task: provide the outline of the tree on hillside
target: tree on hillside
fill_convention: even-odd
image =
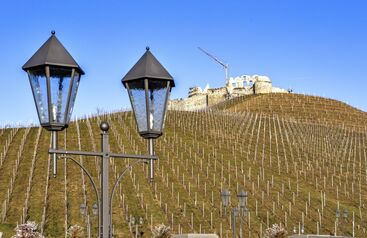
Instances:
[[[37,230],[38,225],[35,222],[31,221],[26,222],[28,223],[17,225],[18,226],[14,229],[16,233],[12,238],[44,238],[44,236],[40,234]]]
[[[152,231],[153,235],[154,238],[168,238],[172,237],[171,232],[171,228],[168,226],[163,225],[165,224],[162,224],[155,226]]]
[[[266,229],[264,236],[264,238],[286,238],[287,234],[287,231],[283,228],[281,227],[277,224],[273,224],[271,228]]]
[[[74,225],[70,226],[67,232],[67,237],[72,238],[77,238],[86,237],[84,236],[83,227],[80,226],[76,224],[77,225]]]

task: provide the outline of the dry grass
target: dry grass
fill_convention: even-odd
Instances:
[[[144,216],[144,223],[141,229],[149,238],[151,227],[162,223],[172,228],[173,233],[215,232],[224,236],[231,234],[229,214],[224,215],[220,205],[220,190],[227,187],[232,193],[232,205],[236,205],[235,193],[242,188],[249,192],[248,203],[250,212],[244,226],[246,236],[259,237],[274,223],[282,224],[291,233],[294,227],[303,222],[307,233],[315,233],[321,219],[320,233],[334,232],[335,210],[339,205],[340,210],[349,209],[349,218],[339,218],[338,234],[351,234],[352,229],[351,216],[355,213],[357,237],[366,237],[367,169],[365,113],[335,101],[298,95],[279,96],[275,95],[262,95],[225,102],[210,111],[194,112],[172,111],[168,113],[165,134],[156,141],[156,152],[160,159],[156,166],[155,184],[151,184],[146,180],[147,168],[144,164],[135,166],[123,179],[114,199],[114,230],[117,237],[128,237],[135,231],[128,227],[129,216]],[[2,227],[8,224],[15,227],[22,219],[34,220],[40,224],[46,237],[65,237],[65,233],[70,225],[78,224],[85,227],[85,218],[79,214],[79,205],[86,202],[93,227],[92,233],[96,235],[97,219],[92,214],[91,208],[95,201],[94,193],[87,178],[76,165],[60,160],[57,179],[50,177],[47,151],[50,142],[49,133],[43,130],[36,145],[38,128],[32,128],[26,138],[14,182],[11,181],[13,167],[26,129],[22,128],[14,135],[0,171],[0,203],[8,199],[8,209]],[[71,149],[100,150],[99,122],[103,120],[109,120],[111,149],[115,152],[146,153],[146,142],[138,136],[131,113],[123,112],[97,116],[72,123],[67,131],[59,134],[59,147]],[[97,157],[80,158],[96,180],[99,169]],[[111,181],[127,166],[129,161],[111,160]],[[0,132],[0,141],[4,144],[9,137],[11,128]],[[27,190],[30,190],[29,207],[23,216]],[[31,163],[34,149],[36,153],[33,175],[31,180]],[[7,192],[11,186],[12,190],[8,197]]]

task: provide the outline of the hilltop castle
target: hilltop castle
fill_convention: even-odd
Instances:
[[[188,97],[183,99],[176,99],[170,100],[169,105],[169,109],[178,110],[199,110],[218,103],[227,99],[234,97],[245,95],[261,94],[274,93],[288,93],[291,91],[285,89],[274,87],[272,86],[272,82],[269,77],[256,75],[251,76],[247,75],[243,75],[234,78],[232,77],[229,79],[225,87],[215,88],[210,88],[208,84],[203,90],[199,87],[195,87],[189,88]]]

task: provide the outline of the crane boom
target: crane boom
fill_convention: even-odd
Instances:
[[[197,48],[202,51],[204,53],[210,57],[225,68],[228,68],[228,64],[226,64],[222,62],[216,57],[211,54],[200,47]]]
[[[226,84],[228,84],[228,64],[224,63],[221,61],[216,57],[211,54],[200,47],[198,47],[198,49],[211,58],[222,66],[223,66],[224,70],[225,68],[226,80]]]

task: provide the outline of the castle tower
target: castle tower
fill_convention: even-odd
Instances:
[[[253,76],[254,80],[254,94],[258,94],[271,93],[272,91],[272,83],[268,76],[261,76],[255,75]]]

